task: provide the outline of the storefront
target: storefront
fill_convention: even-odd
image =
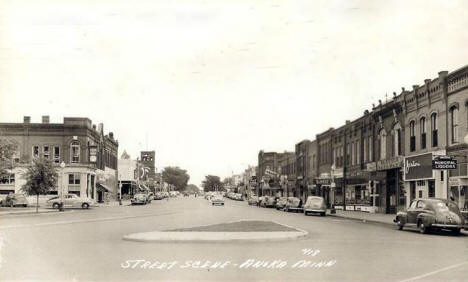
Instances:
[[[379,212],[391,214],[395,214],[396,212],[405,208],[406,206],[406,201],[402,170],[404,159],[401,155],[390,159],[381,160],[376,162],[376,170],[386,179],[380,181],[380,185],[377,185],[379,197]]]
[[[333,197],[331,191],[331,183],[332,185],[331,178],[328,176],[322,176],[318,178],[314,179],[313,191],[312,189],[311,194],[314,196],[319,196],[324,198],[326,203],[327,207],[331,207],[333,203]]]
[[[437,152],[433,152],[405,157],[404,164],[404,182],[406,203],[409,204],[412,200],[422,198],[439,198],[448,199],[448,179],[448,170],[432,170],[432,161],[435,155],[445,155],[445,152],[439,151]]]

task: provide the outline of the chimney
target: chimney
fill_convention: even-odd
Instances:
[[[382,100],[381,99],[377,100],[379,101],[379,106],[383,105],[382,104]]]
[[[405,88],[403,87],[401,87],[403,93],[404,91],[405,93]]]
[[[429,84],[431,81],[431,79],[425,79],[424,82],[425,84]]]
[[[31,120],[30,116],[24,116],[24,121],[23,119],[24,123],[25,124],[30,124]]]
[[[114,137],[113,132],[109,132],[109,135],[110,139],[114,139]]]
[[[346,120],[345,125],[346,123],[346,125],[350,123],[350,120]]]
[[[439,79],[441,79],[441,80],[445,78],[448,74],[448,71],[441,71],[437,74],[439,74]]]
[[[98,125],[98,129],[99,133],[103,132],[103,123],[99,123]]]
[[[50,120],[49,116],[42,116],[42,123],[45,124],[49,124]]]
[[[416,91],[419,86],[420,85],[413,85],[413,89],[416,93]]]
[[[96,130],[96,126],[97,125],[93,124],[92,127],[95,131]]]

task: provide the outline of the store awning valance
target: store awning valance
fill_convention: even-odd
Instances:
[[[97,191],[104,192],[108,192],[111,190],[108,187],[103,184],[99,183],[97,183]]]
[[[139,184],[139,187],[140,191],[150,191],[150,189],[146,186],[143,184]]]

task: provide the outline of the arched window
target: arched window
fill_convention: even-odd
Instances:
[[[393,150],[394,152],[394,156],[399,156],[402,154],[401,149],[401,126],[398,124],[397,123],[394,127],[394,140],[393,144],[394,146]]]
[[[80,143],[77,141],[73,141],[71,144],[71,151],[70,149],[71,155],[71,162],[74,163],[79,163],[80,161]]]
[[[416,147],[415,130],[415,122],[416,121],[412,120],[409,125],[410,131],[410,150],[411,152],[415,151]]]
[[[420,122],[420,129],[421,145],[421,149],[425,149],[426,147],[426,121],[425,117],[421,117]]]
[[[432,113],[431,116],[431,123],[432,147],[437,147],[438,145],[438,140],[437,117],[437,113]]]
[[[386,140],[387,138],[386,133],[384,129],[381,129],[379,134],[380,140],[380,159],[382,160],[386,158],[386,147],[387,143]]]
[[[451,142],[452,143],[457,143],[458,141],[458,107],[456,106],[452,106],[449,111],[450,126]]]

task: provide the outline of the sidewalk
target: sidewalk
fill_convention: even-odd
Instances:
[[[328,210],[327,215],[337,217],[350,219],[362,221],[366,222],[366,221],[370,222],[386,224],[394,225],[393,219],[395,219],[395,214],[390,214],[372,213],[357,211],[350,211],[336,210],[336,214],[330,214],[330,210]]]
[[[101,203],[96,203],[96,206],[99,207],[112,207],[119,206],[119,202],[117,201],[110,201],[106,203],[105,202]],[[122,200],[122,206],[126,206],[131,204],[131,201],[129,200]]]
[[[0,216],[8,215],[25,214],[36,214],[36,207],[26,207],[28,208],[18,207],[13,208],[5,207],[0,207]],[[38,214],[49,213],[58,212],[58,210],[49,208],[41,208],[41,206],[38,210]]]

